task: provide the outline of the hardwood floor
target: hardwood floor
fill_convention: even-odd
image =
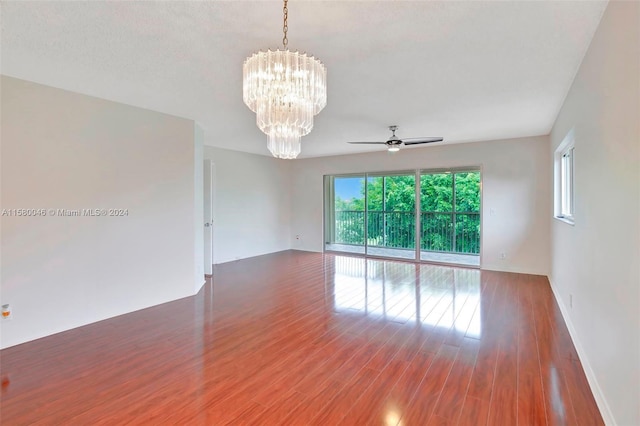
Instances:
[[[0,421],[5,425],[48,424],[62,425],[112,424],[357,425],[599,425],[603,423],[546,277],[288,251],[216,266],[213,278],[198,295],[97,323],[0,351],[3,384]]]

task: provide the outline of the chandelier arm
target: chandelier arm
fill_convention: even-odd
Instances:
[[[288,42],[287,34],[288,30],[288,10],[287,3],[288,5],[288,0],[284,0],[283,13],[283,42],[284,50],[287,50]]]

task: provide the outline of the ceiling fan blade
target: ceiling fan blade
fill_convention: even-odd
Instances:
[[[386,142],[347,142],[350,144],[386,144]]]
[[[404,139],[402,140],[405,145],[408,145],[421,144],[439,142],[443,141],[443,137],[433,137],[429,138],[410,138]]]

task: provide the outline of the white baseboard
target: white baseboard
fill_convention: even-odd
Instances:
[[[502,272],[517,273],[534,275],[538,275],[547,276],[547,271],[533,270],[531,268],[521,267],[517,265],[498,264],[482,263],[479,269],[485,270]]]
[[[583,349],[565,305],[557,292],[557,289],[551,277],[552,276],[548,276],[549,282],[556,301],[560,309],[562,316],[567,327],[581,363],[584,369],[586,377],[606,426],[615,426],[616,424],[614,417],[603,393],[599,385],[594,372]]]

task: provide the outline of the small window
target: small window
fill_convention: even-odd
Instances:
[[[565,218],[573,218],[573,180],[574,148],[572,147],[562,154],[561,167],[561,216]]]
[[[555,160],[555,214],[556,218],[572,223],[574,222],[574,177],[575,161],[574,156],[575,148],[574,144],[573,131],[571,131],[565,138],[556,151]]]

